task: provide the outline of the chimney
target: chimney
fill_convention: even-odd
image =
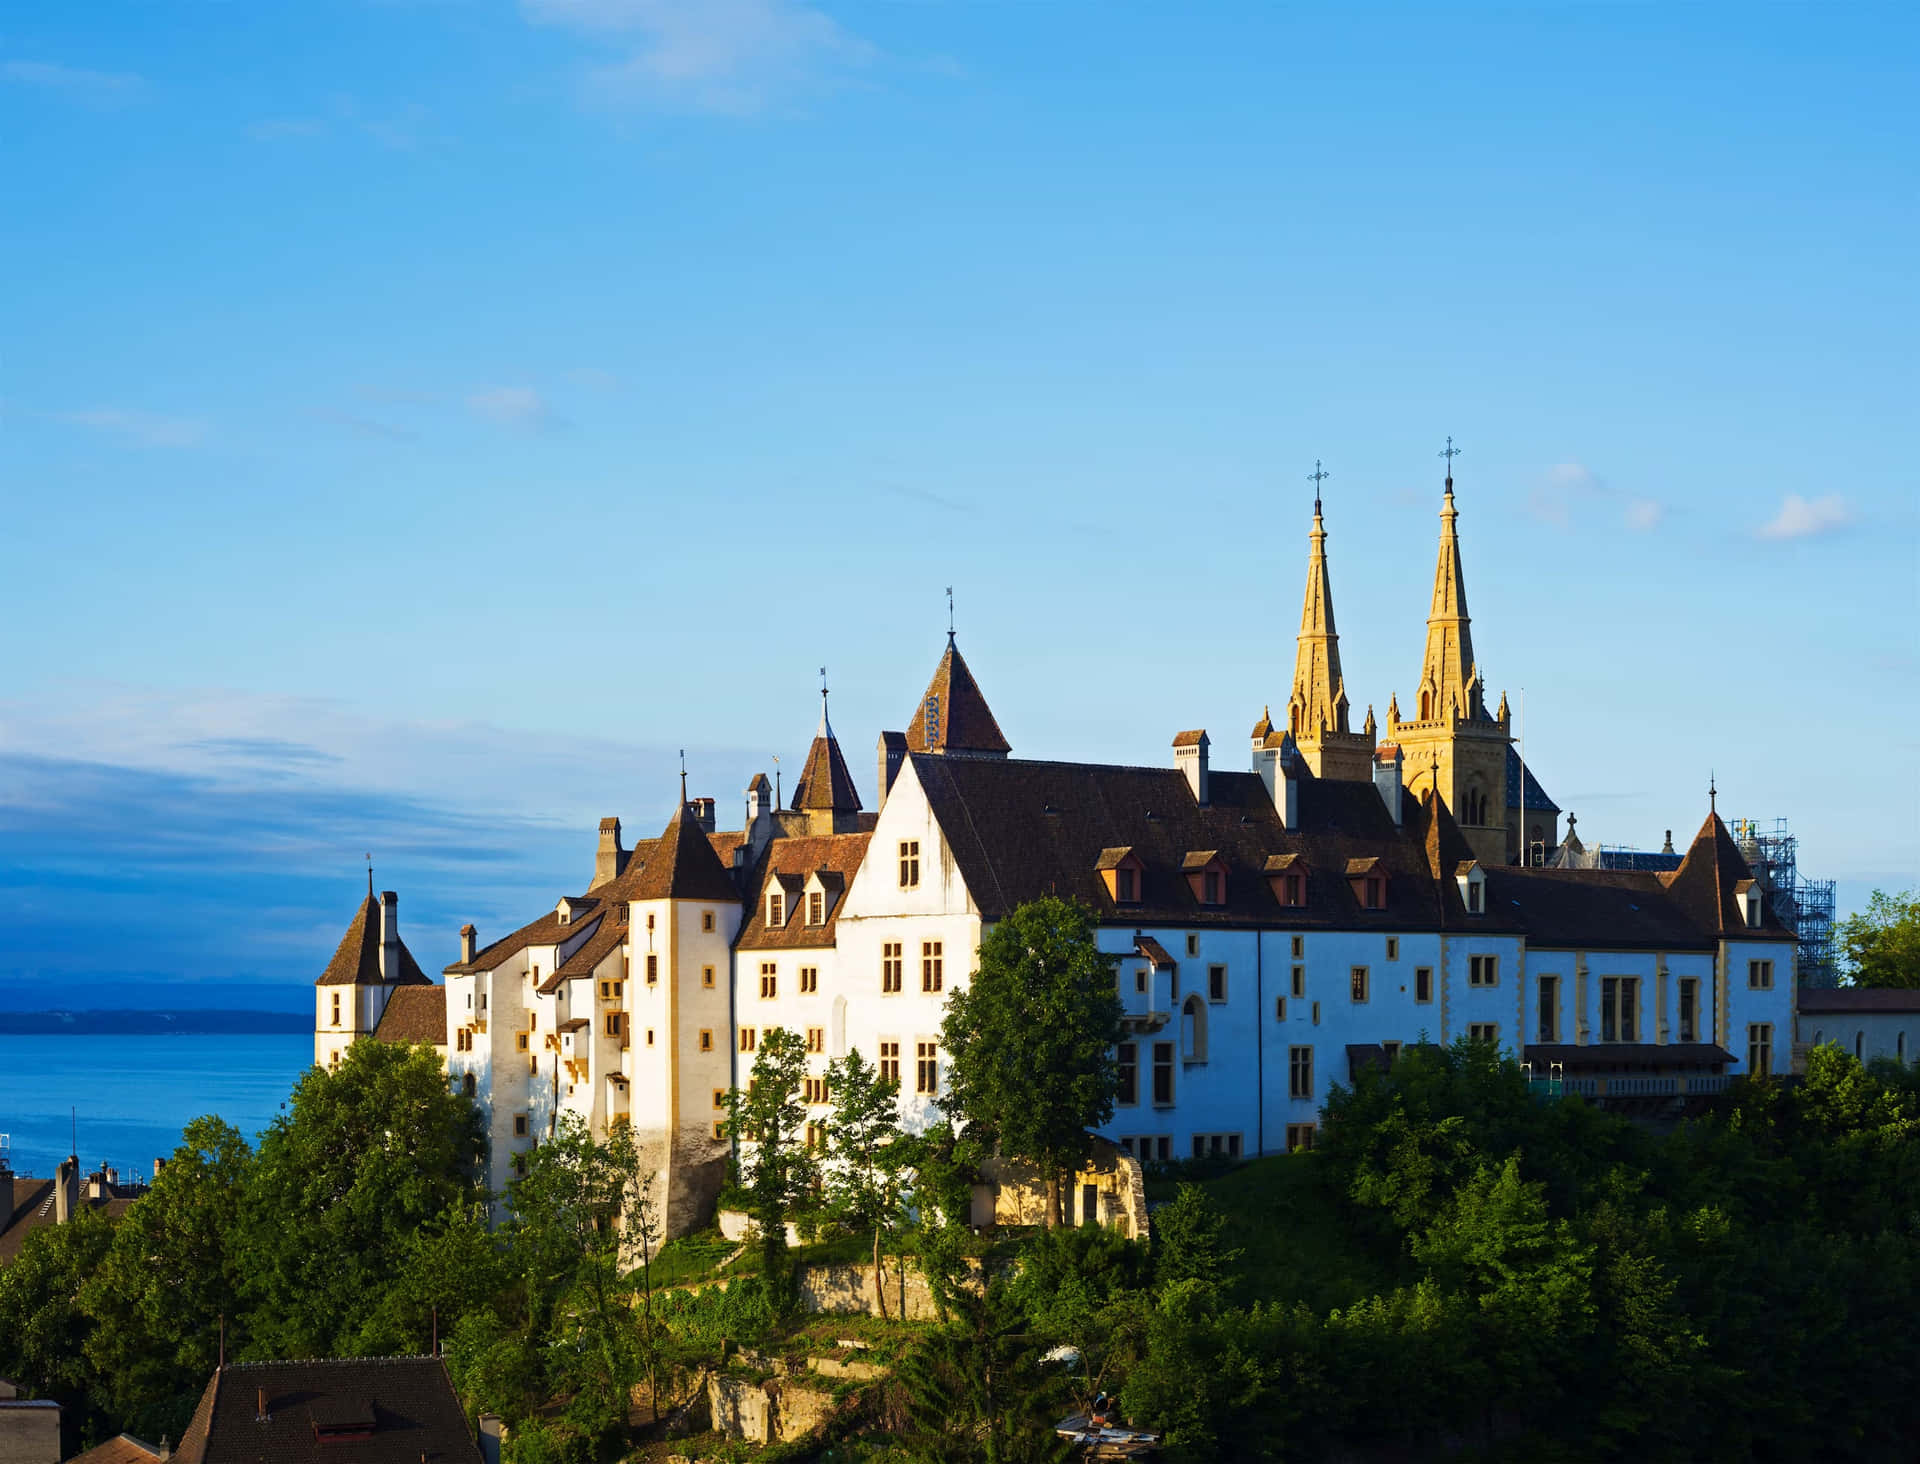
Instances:
[[[171,1459],[172,1453],[172,1447],[168,1436],[163,1434],[159,1443],[156,1457],[163,1464]]]
[[[156,1182],[165,1168],[168,1160],[164,1157],[155,1157],[152,1170],[153,1177]]]
[[[1667,829],[1665,837],[1665,841],[1661,853],[1671,855],[1676,852],[1673,845],[1671,829]],[[1570,816],[1569,822],[1571,826],[1572,821]]]
[[[462,926],[459,933],[460,941],[460,959],[463,964],[472,962],[476,954],[477,942],[477,930],[473,924],[469,923]]]
[[[1376,750],[1373,766],[1373,782],[1397,828],[1402,822],[1402,786],[1403,756],[1397,744],[1389,742],[1380,745]]]
[[[54,1191],[56,1224],[66,1224],[73,1218],[79,1207],[80,1179],[77,1157],[70,1156],[61,1161],[56,1169]]]
[[[716,826],[715,800],[709,797],[692,799],[692,807],[696,821],[702,832],[708,834],[715,833]]]
[[[400,942],[397,921],[397,894],[392,891],[383,891],[380,896],[381,928],[380,968],[383,982],[397,982],[401,977]]]
[[[1208,772],[1210,739],[1203,728],[1178,733],[1172,744],[1177,768],[1182,772],[1197,803],[1204,807],[1209,803]]]
[[[1299,826],[1298,787],[1303,769],[1297,746],[1291,734],[1287,733],[1283,737],[1275,759],[1277,783],[1275,805],[1285,828],[1295,829]]]
[[[883,809],[887,795],[904,761],[907,751],[906,739],[903,733],[882,731],[877,744],[879,805]]]
[[[256,1422],[268,1422],[271,1416],[268,1411],[268,1402],[266,1389],[262,1387],[257,1390],[257,1407]]]
[[[744,846],[749,848],[754,858],[773,835],[772,820],[772,785],[764,774],[756,773],[750,781],[745,791],[745,807]]]
[[[599,822],[599,836],[592,888],[615,878],[621,873],[625,860],[625,852],[622,846],[621,823],[617,817],[604,817]]]

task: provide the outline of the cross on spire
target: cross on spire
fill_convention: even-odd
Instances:
[[[950,644],[953,640],[955,633],[954,600],[953,588],[950,584],[946,589],[946,596],[948,600],[949,612],[949,634]]]
[[[1446,479],[1448,490],[1451,491],[1452,477],[1452,460],[1464,451],[1455,447],[1451,435],[1447,436],[1445,449],[1439,455],[1446,459]]]
[[[1321,484],[1331,475],[1324,470],[1320,460],[1316,458],[1315,473],[1306,476],[1315,483],[1315,514],[1319,515],[1321,511]]]
[[[1710,813],[1717,812],[1717,792],[1715,776],[1712,770],[1710,770],[1709,796],[1710,800]]]
[[[373,873],[371,861],[371,855],[369,851],[365,856],[367,867],[368,888],[369,898],[373,898]]]
[[[681,803],[684,808],[687,801],[687,777],[684,748],[680,748],[679,753],[681,793]]]

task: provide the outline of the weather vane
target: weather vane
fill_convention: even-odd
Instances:
[[[946,594],[949,604],[949,635],[951,640],[955,629],[953,588],[950,584],[946,589]]]

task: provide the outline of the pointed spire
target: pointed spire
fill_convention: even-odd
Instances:
[[[997,757],[1005,757],[1011,750],[956,644],[950,630],[948,645],[906,732],[907,745],[910,752]]]
[[[1470,624],[1457,529],[1458,513],[1454,503],[1451,458],[1459,454],[1450,437],[1444,456],[1448,458],[1448,470],[1440,515],[1442,524],[1420,685],[1427,703],[1419,710],[1422,721],[1475,713],[1472,688],[1477,675],[1471,641]]]
[[[827,815],[851,816],[860,812],[861,801],[829,721],[827,707],[829,691],[826,682],[826,669],[821,667],[821,719],[802,773],[796,785],[792,808]]]
[[[1325,551],[1325,532],[1319,486],[1328,475],[1316,460],[1316,471],[1308,477],[1316,483],[1316,496],[1310,536],[1310,551],[1289,714],[1289,729],[1299,735],[1316,736],[1322,728],[1343,733],[1349,730],[1328,566]]]
[[[739,899],[728,868],[723,864],[683,798],[631,887],[631,899],[683,898],[716,901]]]

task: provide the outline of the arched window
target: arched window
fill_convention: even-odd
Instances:
[[[1300,731],[1300,708],[1296,703],[1290,710],[1290,732],[1298,738]]]
[[[1422,721],[1430,720],[1432,715],[1432,693],[1423,689],[1420,695],[1420,717]]]
[[[1864,1032],[1857,1032],[1854,1047],[1854,1055],[1857,1061],[1863,1059]]]
[[[1181,1022],[1181,1038],[1182,1060],[1189,1062],[1205,1062],[1207,1058],[1207,1008],[1198,994],[1188,996],[1183,1004]]]
[[[1822,1044],[1823,1038],[1823,1032],[1817,1028],[1813,1034],[1812,1045],[1816,1047]]]

